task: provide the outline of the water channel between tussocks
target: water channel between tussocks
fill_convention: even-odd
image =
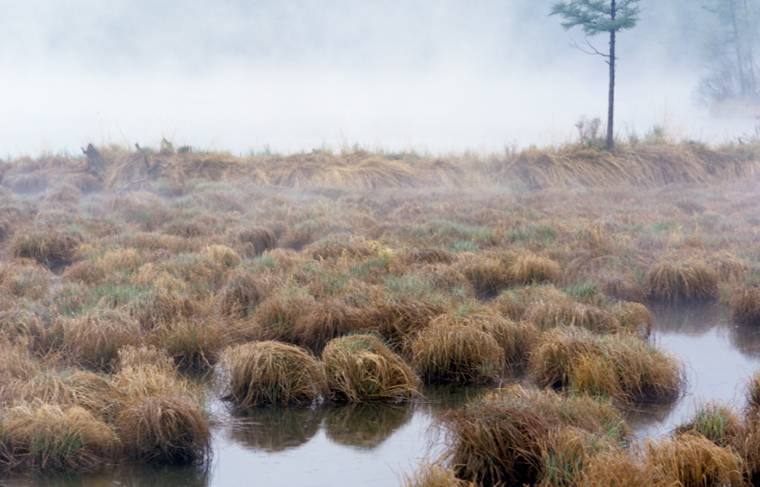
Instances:
[[[440,455],[446,438],[436,426],[436,417],[451,408],[460,407],[480,394],[482,390],[428,389],[425,401],[412,405],[378,406],[374,405],[298,410],[263,410],[244,418],[232,418],[216,399],[208,405],[215,418],[212,462],[207,468],[183,467],[155,469],[126,467],[101,475],[12,479],[6,484],[16,486],[210,486],[348,486],[383,487],[400,485],[404,476],[421,463]],[[745,403],[745,386],[752,373],[760,367],[760,331],[733,325],[724,309],[717,307],[689,307],[674,309],[654,309],[655,323],[651,339],[662,349],[678,357],[686,369],[686,389],[681,399],[667,407],[647,408],[626,412],[637,440],[665,435],[693,414],[697,406],[709,401],[715,401],[741,408]]]

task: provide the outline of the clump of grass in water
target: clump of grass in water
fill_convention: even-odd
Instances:
[[[593,399],[587,396],[565,397],[550,391],[540,391],[515,386],[496,391],[462,409],[448,412],[442,420],[448,427],[451,447],[446,455],[458,478],[481,485],[513,485],[536,484],[542,480],[561,480],[578,470],[575,455],[588,456],[585,452],[594,450],[593,444],[609,442],[613,446],[628,436],[628,429],[619,413],[610,403]],[[574,443],[581,448],[564,448]]]
[[[112,461],[119,446],[119,440],[113,430],[106,424],[81,407],[64,408],[49,404],[24,404],[7,409],[0,420],[0,449],[4,450],[0,458],[0,468],[7,470],[27,469],[48,471],[52,470],[65,471],[93,471]]]
[[[439,323],[432,324],[420,332],[410,345],[413,365],[424,381],[429,384],[442,383],[475,384],[494,382],[505,368],[504,350],[493,336],[474,327]]]
[[[298,347],[271,341],[264,341],[235,346],[227,350],[224,355],[223,364],[228,373],[228,389],[224,399],[230,402],[238,409],[248,409],[263,406],[308,406],[320,397],[325,389],[325,378],[322,364],[306,351]]]
[[[657,265],[650,269],[646,277],[649,298],[658,301],[662,301],[670,303],[689,302],[704,302],[717,300],[719,293],[718,285],[719,279],[717,274],[714,270],[699,262],[691,263],[664,263]]]
[[[329,396],[333,401],[342,402],[395,401],[409,400],[417,395],[419,380],[404,360],[389,349],[377,337],[370,335],[352,335],[330,341],[322,353],[326,373]]]
[[[582,392],[610,397],[625,403],[670,403],[679,396],[683,378],[683,372],[678,362],[637,337],[625,335],[598,336],[582,328],[568,327],[546,332],[531,356],[529,370],[534,379],[541,386]]]
[[[701,435],[691,434],[683,434],[671,439],[667,439],[649,442],[646,447],[645,466],[652,471],[656,484],[675,485],[682,485],[686,487],[695,487],[708,485],[723,486],[739,486],[744,485],[744,464],[742,458],[731,449],[721,447]]]
[[[742,425],[741,421],[733,411],[727,407],[713,403],[709,403],[699,408],[692,419],[687,423],[680,426],[675,430],[679,434],[698,434],[703,436],[717,445],[722,447],[735,446],[742,432]]]

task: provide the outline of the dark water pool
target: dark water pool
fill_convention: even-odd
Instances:
[[[1,485],[84,486],[88,487],[123,486],[295,486],[314,487],[344,485],[388,487],[400,485],[404,476],[425,460],[435,458],[443,449],[444,437],[435,425],[435,418],[443,412],[460,406],[483,392],[479,390],[432,389],[425,392],[429,401],[411,406],[370,406],[289,410],[263,410],[244,418],[231,418],[217,401],[209,405],[216,422],[213,441],[214,457],[208,468],[176,468],[153,469],[126,467],[101,475],[12,479]],[[689,418],[699,404],[706,401],[719,401],[739,407],[744,405],[744,387],[753,370],[760,369],[760,331],[733,326],[724,309],[717,307],[654,309],[656,321],[652,339],[662,348],[678,357],[685,366],[687,381],[684,397],[672,406],[631,411],[628,417],[639,439],[667,434],[676,426]]]

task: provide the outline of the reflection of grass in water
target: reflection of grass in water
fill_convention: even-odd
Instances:
[[[326,417],[325,426],[327,436],[338,444],[366,449],[373,449],[379,446],[398,429],[408,422],[412,418],[413,408],[410,404],[356,404],[343,407],[328,409]]]
[[[679,333],[692,336],[702,335],[717,325],[725,322],[727,315],[722,307],[710,303],[706,304],[693,304],[680,306],[658,305],[650,305],[650,309],[653,313],[654,324],[653,329],[657,331],[672,333]]]
[[[729,335],[732,346],[736,348],[741,353],[748,358],[753,359],[760,359],[760,331],[757,327],[741,324],[730,326],[730,333]]]
[[[432,415],[437,416],[452,410],[462,408],[471,402],[480,398],[488,391],[492,390],[492,387],[474,386],[467,387],[448,385],[431,385],[424,388],[423,393],[426,401],[421,405],[426,408]]]
[[[319,408],[260,408],[249,411],[244,417],[236,418],[229,435],[232,439],[249,448],[269,452],[278,452],[297,447],[309,441],[318,431],[325,412]]]
[[[209,485],[209,472],[207,466],[148,466],[126,465],[115,470],[100,474],[75,474],[31,475],[6,479],[10,483],[6,484],[21,487],[43,486],[48,487],[110,487],[116,485],[123,487],[145,487],[164,486],[205,487]]]

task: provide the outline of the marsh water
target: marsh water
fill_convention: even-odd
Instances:
[[[434,421],[443,412],[461,406],[481,394],[483,390],[428,389],[425,401],[415,405],[334,407],[294,410],[262,410],[244,418],[229,416],[222,405],[214,400],[209,404],[214,420],[213,459],[207,468],[183,467],[157,469],[125,467],[105,474],[88,476],[17,478],[0,485],[27,486],[242,486],[333,486],[337,485],[396,486],[423,461],[433,459],[441,453],[446,440]],[[627,412],[636,437],[640,439],[664,435],[691,416],[698,405],[708,401],[720,401],[738,408],[744,406],[744,386],[755,369],[760,369],[760,332],[732,324],[725,309],[718,307],[690,307],[673,309],[654,309],[655,323],[652,339],[658,346],[678,357],[684,365],[687,381],[683,398],[667,407],[647,408]]]

